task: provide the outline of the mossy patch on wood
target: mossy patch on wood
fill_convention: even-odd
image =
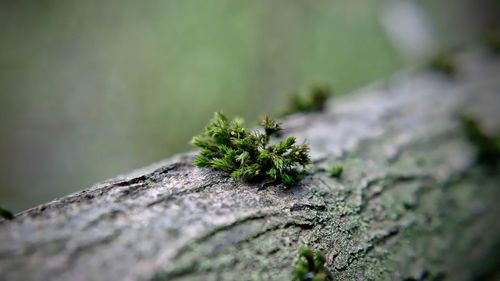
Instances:
[[[430,65],[431,68],[447,75],[451,75],[455,74],[457,70],[457,66],[453,56],[449,54],[444,54],[444,53],[438,55],[431,60]]]
[[[333,177],[337,178],[341,176],[344,170],[344,166],[342,165],[336,165],[331,168],[330,169],[330,176]]]
[[[231,177],[252,180],[258,180],[269,179],[290,186],[300,181],[305,175],[304,167],[311,162],[308,152],[309,148],[307,144],[297,145],[295,137],[290,137],[275,144],[270,144],[270,138],[277,135],[281,132],[280,124],[267,116],[261,123],[265,133],[258,131],[251,132],[243,127],[243,120],[237,119],[229,121],[224,114],[217,112],[202,134],[193,138],[192,144],[202,149],[194,161],[194,164],[199,167],[209,167],[229,173]]]
[[[326,258],[322,253],[318,252],[306,247],[299,248],[299,259],[295,265],[294,270],[295,276],[294,280],[303,281],[328,281],[332,280],[331,275],[325,267]]]
[[[488,49],[495,53],[500,53],[500,30],[496,30],[494,31],[490,31],[485,33],[483,36],[482,40]]]
[[[492,135],[487,134],[476,119],[466,115],[461,115],[461,120],[466,134],[470,141],[476,146],[478,154],[478,160],[483,163],[490,164],[498,164],[500,157],[500,134]]]
[[[3,208],[3,207],[0,206],[0,217],[5,219],[10,220],[14,219],[14,217],[13,213],[8,210]]]
[[[324,110],[328,98],[332,95],[332,91],[330,85],[322,83],[316,83],[311,86],[305,94],[294,93],[290,96],[288,108],[282,115],[284,116],[295,113],[302,112],[320,111]]]

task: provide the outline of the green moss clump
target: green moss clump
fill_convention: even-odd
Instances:
[[[229,173],[231,177],[252,180],[258,180],[269,179],[290,186],[300,181],[305,175],[304,167],[311,162],[308,154],[309,148],[306,144],[296,145],[295,137],[290,137],[275,144],[269,144],[270,138],[277,135],[281,132],[281,126],[271,118],[266,117],[261,123],[265,133],[249,131],[243,127],[243,122],[240,118],[230,121],[221,113],[215,113],[215,117],[210,122],[203,134],[193,138],[192,144],[202,149],[194,161],[194,164],[199,167],[209,167]]]
[[[0,217],[8,220],[12,220],[14,217],[13,213],[1,207],[0,208]]]
[[[461,120],[466,134],[473,144],[477,147],[478,153],[478,160],[483,163],[490,164],[497,164],[500,159],[500,134],[492,136],[486,134],[480,126],[477,120],[469,116],[461,115]]]
[[[332,94],[331,87],[326,84],[322,84],[318,83],[311,86],[307,93],[306,98],[297,93],[291,95],[289,103],[289,109],[281,115],[287,115],[299,112],[321,111],[324,110],[326,102]]]
[[[322,253],[314,251],[307,247],[303,247],[299,249],[299,259],[295,265],[294,270],[295,280],[302,281],[328,281],[332,280],[329,272],[325,267],[326,258]]]
[[[433,69],[448,75],[452,75],[456,73],[457,69],[456,63],[455,62],[452,56],[447,54],[440,54],[433,59],[431,60],[430,67]]]
[[[498,30],[494,31],[490,31],[484,34],[483,39],[483,41],[488,48],[495,53],[500,53],[500,31]]]
[[[335,165],[337,166],[333,166],[330,170],[330,176],[333,177],[340,177],[342,174],[344,170],[344,166],[342,165]]]

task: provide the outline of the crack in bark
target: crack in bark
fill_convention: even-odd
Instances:
[[[145,185],[149,183],[156,183],[160,182],[165,179],[167,175],[170,171],[174,171],[184,166],[188,166],[189,164],[182,162],[176,162],[178,163],[173,163],[167,166],[159,168],[147,174],[137,177],[130,179],[124,180],[117,182],[111,184],[110,187],[119,186],[129,186],[137,184]]]
[[[207,183],[202,185],[194,188],[182,190],[182,188],[180,191],[169,194],[162,196],[161,196],[157,199],[153,201],[148,203],[146,206],[148,208],[157,205],[157,204],[166,203],[180,196],[197,193],[204,191],[207,187],[213,186],[214,184],[213,182],[209,182]]]
[[[115,241],[117,237],[121,236],[122,230],[120,229],[116,229],[111,233],[105,236],[85,244],[80,244],[67,255],[65,261],[65,267],[60,269],[59,271],[54,274],[59,275],[64,273],[65,268],[69,268],[73,264],[75,263],[78,258],[80,254],[87,252],[92,249]]]
[[[378,197],[382,192],[387,190],[387,187],[396,187],[400,183],[414,182],[417,180],[421,182],[436,182],[436,180],[433,176],[426,174],[393,174],[387,175],[381,177],[377,177],[369,180],[360,186],[361,196],[361,205],[360,205],[357,213],[361,213],[365,211],[368,207],[369,203],[374,199]],[[378,184],[380,184],[381,189],[379,191],[371,192],[370,191],[369,188]],[[370,192],[370,194],[366,194]]]
[[[262,212],[258,212],[254,214],[245,217],[237,220],[231,223],[219,226],[218,226],[201,236],[193,240],[191,244],[180,248],[177,252],[174,258],[177,259],[182,255],[195,246],[193,245],[201,244],[205,242],[216,235],[221,232],[227,231],[237,226],[244,224],[248,222],[262,219],[274,216],[281,214],[282,213],[278,211],[273,211],[275,212],[270,212],[266,213]]]
[[[325,204],[317,204],[299,203],[294,203],[290,208],[290,212],[301,211],[306,210],[310,210],[323,211],[327,210],[327,208]]]
[[[166,272],[157,273],[151,280],[159,281],[160,280],[173,280],[190,275],[196,273],[204,273],[213,272],[220,267],[219,266],[205,267],[200,271],[199,264],[200,266],[200,259],[195,259],[188,264],[170,271]],[[277,223],[267,227],[263,230],[253,234],[237,242],[235,245],[240,245],[251,242],[261,236],[280,229],[285,229],[291,227],[297,227],[303,229],[309,229],[314,226],[314,222],[305,220],[288,220],[288,221]],[[237,264],[237,259],[232,262]],[[272,252],[275,253],[280,250],[276,250]],[[228,266],[226,263],[224,266]]]
[[[111,209],[110,211],[102,214],[97,217],[89,222],[88,223],[82,230],[84,231],[89,230],[105,220],[112,219],[110,220],[117,219],[115,218],[119,215],[124,215],[125,213],[123,210],[119,209]]]

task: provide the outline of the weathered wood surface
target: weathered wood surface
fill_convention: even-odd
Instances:
[[[337,280],[474,280],[494,271],[499,257],[500,213],[500,184],[498,170],[474,165],[475,149],[465,138],[457,114],[464,110],[475,113],[490,130],[500,123],[500,60],[483,54],[468,53],[460,56],[458,74],[453,78],[430,72],[410,72],[397,75],[387,81],[330,102],[325,112],[290,116],[284,122],[286,132],[310,143],[314,162],[312,174],[296,187],[270,186],[265,188],[233,179],[213,170],[196,168],[191,164],[193,153],[184,154],[127,175],[101,183],[83,191],[23,212],[12,222],[0,221],[0,280],[291,280],[291,271],[299,246],[307,245],[326,253],[328,267]],[[326,170],[335,163],[343,163],[347,169],[340,179],[330,178]]]

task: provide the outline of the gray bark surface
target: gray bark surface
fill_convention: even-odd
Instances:
[[[307,142],[311,146],[312,172],[299,186],[289,188],[279,185],[263,186],[233,179],[215,170],[194,167],[191,163],[195,152],[183,154],[18,214],[14,221],[0,221],[0,280],[291,280],[298,249],[302,244],[321,251],[327,256],[327,267],[338,280],[480,280],[496,269],[500,250],[499,236],[500,190],[498,169],[475,165],[476,149],[465,137],[458,116],[461,111],[469,112],[481,120],[487,130],[496,130],[500,124],[500,59],[477,52],[461,54],[458,60],[458,73],[453,77],[429,71],[408,71],[348,96],[331,100],[324,112],[292,115],[282,121],[287,133]],[[341,178],[331,178],[328,173],[330,166],[341,163],[346,167]]]

